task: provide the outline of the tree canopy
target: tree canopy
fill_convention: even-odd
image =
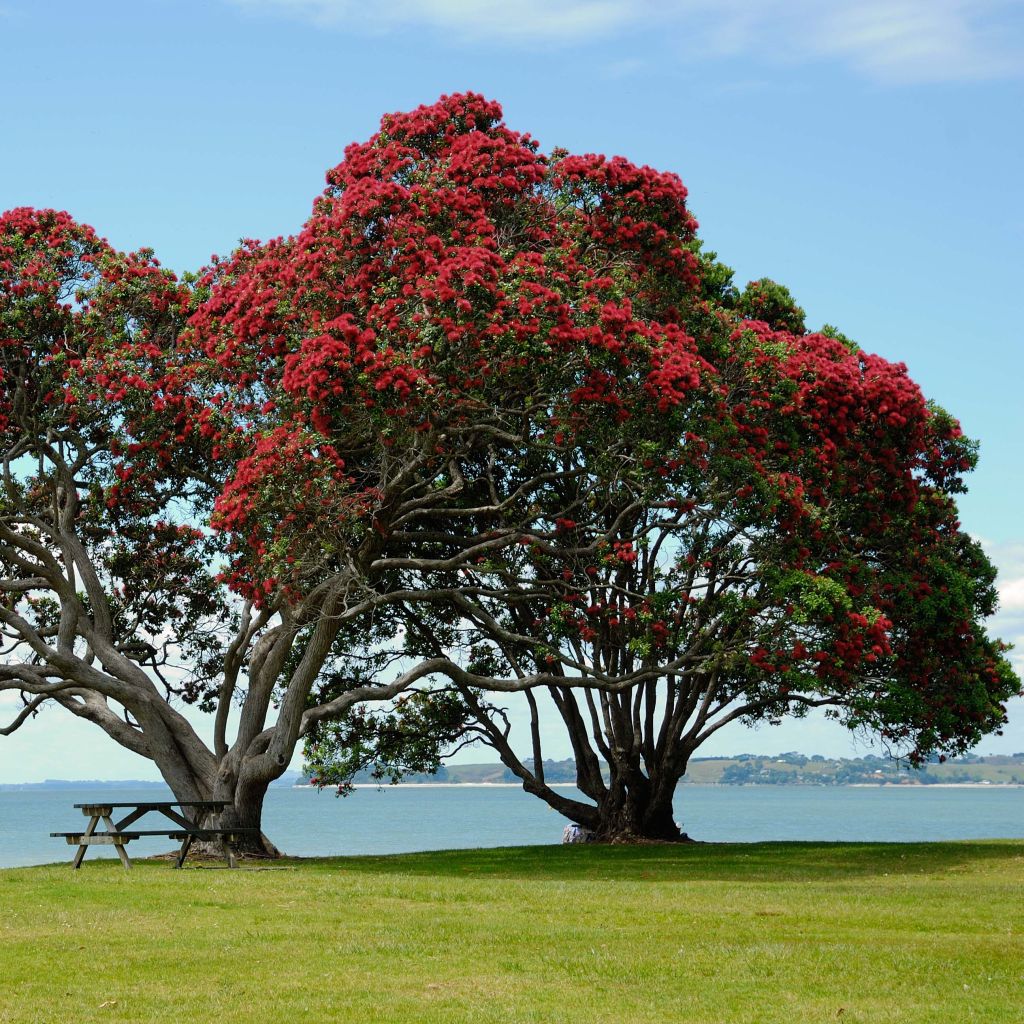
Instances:
[[[903,366],[867,353],[833,329],[810,332],[786,288],[764,279],[737,291],[726,268],[701,250],[679,179],[617,159],[540,153],[528,138],[508,134],[495,108],[476,97],[456,97],[386,122],[369,147],[353,147],[310,223],[342,241],[339,251],[308,234],[317,282],[330,288],[330,316],[347,316],[385,342],[392,359],[362,400],[384,434],[450,425],[462,409],[488,455],[459,452],[441,483],[459,485],[448,508],[427,507],[396,529],[382,505],[374,509],[374,529],[383,540],[417,547],[421,556],[390,564],[416,574],[403,587],[434,587],[434,600],[404,609],[405,643],[410,654],[450,658],[471,669],[472,681],[451,673],[471,721],[531,789],[586,825],[672,836],[671,795],[691,753],[716,729],[735,719],[771,721],[821,706],[853,728],[870,729],[911,759],[965,749],[1004,721],[1004,700],[1020,686],[981,623],[995,608],[994,572],[980,548],[960,530],[954,499],[976,452],[950,415],[927,403]],[[549,695],[569,730],[588,806],[560,798],[513,751],[505,726],[472,685],[493,689],[496,681],[529,681],[530,697]],[[321,427],[334,446],[351,425],[351,381],[324,389],[334,370],[318,357],[292,364],[318,374],[299,419]],[[446,562],[493,536],[444,593]],[[532,765],[542,765],[535,727]]]
[[[4,475],[0,506],[0,615],[6,640],[0,686],[32,696],[18,722],[52,699],[80,716],[102,724],[129,748],[144,753],[148,745],[106,702],[113,697],[137,720],[174,715],[160,706],[150,707],[174,651],[190,660],[203,661],[213,640],[207,626],[221,611],[210,563],[214,552],[201,533],[174,515],[173,504],[188,500],[161,480],[149,479],[124,496],[126,442],[123,416],[141,395],[135,378],[110,369],[131,359],[138,367],[160,361],[183,321],[187,297],[173,276],[160,268],[149,252],[119,254],[93,232],[60,212],[17,209],[0,216],[0,435]],[[102,681],[102,698],[92,685]]]
[[[8,457],[6,623],[21,650],[3,670],[0,685],[36,698],[88,705],[111,726],[110,701],[124,705],[123,743],[148,744],[137,693],[152,685],[162,643],[192,654],[193,675],[168,689],[218,710],[212,751],[175,719],[175,750],[190,749],[189,785],[203,793],[229,793],[252,814],[304,735],[325,779],[378,754],[397,766],[429,762],[441,741],[483,737],[532,792],[604,836],[676,837],[671,795],[695,748],[730,720],[771,721],[821,706],[852,728],[871,730],[912,759],[965,749],[1006,720],[1004,702],[1020,685],[983,621],[995,609],[994,568],[957,522],[955,499],[976,452],[949,414],[927,403],[903,366],[870,354],[832,328],[811,332],[787,289],[765,278],[738,290],[728,269],[701,246],[679,177],[621,159],[551,152],[503,124],[500,106],[470,92],[386,118],[369,142],[349,146],[299,233],[262,243],[251,240],[182,285],[145,255],[118,255],[63,215],[13,211],[0,227]],[[567,727],[586,801],[565,798],[544,783],[537,716],[548,699]],[[78,670],[98,656],[106,679],[122,669],[93,642],[120,629],[126,639],[106,644],[144,674],[127,699]],[[530,758],[517,751],[491,694],[524,690],[533,720]],[[413,688],[416,694],[380,716],[354,708]],[[99,284],[90,277],[91,246],[103,248]],[[111,601],[126,603],[122,627],[104,615]],[[227,740],[231,702],[240,703],[237,737]],[[66,258],[47,230],[76,239]],[[23,471],[27,453],[53,468]],[[50,632],[71,644],[44,646]]]

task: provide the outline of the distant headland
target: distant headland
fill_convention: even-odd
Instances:
[[[1024,751],[1008,755],[967,755],[913,768],[905,762],[870,754],[857,758],[831,758],[788,751],[774,755],[741,754],[725,757],[694,758],[681,784],[834,786],[841,785],[1024,785]],[[519,780],[501,763],[447,764],[434,774],[410,774],[401,780],[403,784],[517,785]],[[0,783],[0,791],[116,788],[121,789],[166,789],[162,780],[76,780],[50,779],[35,783]],[[571,784],[575,782],[575,762],[571,759],[544,761],[544,779],[551,784]],[[315,785],[308,775],[289,770],[273,784],[275,788]],[[375,779],[371,771],[362,771],[352,780],[355,785],[388,785],[388,779]]]

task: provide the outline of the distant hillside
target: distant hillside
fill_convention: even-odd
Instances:
[[[17,791],[47,789],[52,790],[81,789],[85,788],[94,789],[168,789],[163,781],[143,780],[77,780],[49,779],[36,783],[0,783],[0,791]]]
[[[698,758],[691,761],[682,784],[762,785],[927,785],[931,784],[1024,785],[1024,752],[994,756],[966,756],[941,763],[930,763],[918,770],[911,769],[905,764],[874,755],[851,759],[832,759],[821,756],[787,752],[772,756],[741,754],[730,757]],[[491,784],[515,784],[519,780],[501,763],[449,764],[433,775],[411,775],[402,780],[406,783]],[[38,783],[0,783],[0,792],[35,790],[130,789],[166,789],[164,782],[148,780],[71,780],[53,779]],[[575,764],[572,759],[544,761],[545,780],[550,783],[575,783]],[[309,785],[309,777],[290,770],[271,785],[276,788]],[[355,779],[355,783],[370,784],[375,782],[370,772],[362,772]],[[529,767],[533,764],[528,758],[524,763]]]
[[[1001,756],[968,756],[948,760],[944,763],[930,763],[919,769],[910,768],[906,763],[874,755],[853,759],[829,759],[819,755],[807,756],[792,752],[770,757],[743,755],[727,759],[707,760],[693,763],[685,781],[741,785],[842,785],[887,784],[910,785],[949,784],[1024,784],[1024,753]]]
[[[906,763],[875,755],[851,759],[832,759],[821,756],[787,752],[772,756],[741,754],[730,757],[698,758],[691,761],[682,784],[765,785],[835,785],[1024,784],[1024,752],[997,756],[966,756],[912,770]],[[519,782],[512,772],[499,763],[446,765],[436,775],[413,775],[402,780],[407,783],[494,784]],[[574,783],[576,765],[571,758],[559,761],[544,761],[545,782],[553,783]],[[375,781],[367,770],[356,776],[355,783],[369,784]],[[302,778],[300,784],[308,784],[308,778]],[[531,768],[532,762],[528,759],[524,763]]]
[[[151,789],[168,790],[167,784],[161,780],[77,780],[50,779],[35,783],[0,783],[0,792],[13,791],[87,789]],[[271,784],[272,787],[292,787],[304,779],[299,772],[289,770]]]

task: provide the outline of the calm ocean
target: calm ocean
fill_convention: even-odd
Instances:
[[[920,841],[978,838],[1024,838],[1024,787],[925,787],[833,788],[772,786],[752,787],[685,785],[676,794],[676,815],[692,838],[709,841],[740,842],[769,840]],[[286,854],[298,855],[376,854],[436,849],[558,843],[566,820],[516,787],[409,787],[361,788],[345,799],[310,789],[271,789],[268,795],[264,818],[266,833]],[[82,789],[0,792],[0,868],[70,860],[71,849],[48,833],[84,828],[85,820],[72,804],[94,800],[171,799],[157,789]],[[166,840],[138,840],[129,849],[138,856],[165,851],[173,844]],[[94,847],[87,856],[114,855],[112,848]]]

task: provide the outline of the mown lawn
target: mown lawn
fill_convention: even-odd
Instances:
[[[0,1023],[181,1021],[328,1024],[335,1022],[588,1022],[800,1024],[829,1021],[871,1024],[1024,1023],[1024,841],[935,844],[785,844],[625,847],[542,847],[301,861],[230,871],[212,863],[176,872],[165,862],[138,862],[130,874],[111,861],[88,861],[77,874],[66,865],[0,871]]]

